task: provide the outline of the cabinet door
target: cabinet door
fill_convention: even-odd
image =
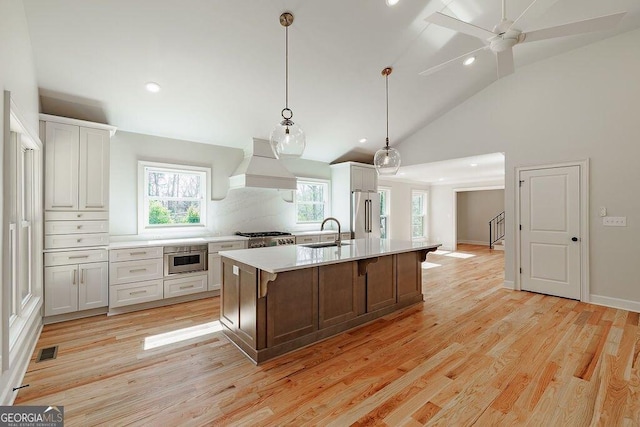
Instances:
[[[420,252],[409,252],[409,253],[396,254],[397,286],[397,298],[398,302],[414,299],[422,295],[422,282]]]
[[[363,182],[364,178],[363,176],[364,172],[364,168],[356,166],[351,166],[351,191],[364,190],[364,184]]]
[[[217,254],[209,254],[208,263],[208,275],[209,273],[208,282],[208,291],[221,289],[222,279],[222,265],[221,256]]]
[[[363,168],[362,175],[362,190],[367,191],[377,191],[377,173],[375,169],[371,168]]]
[[[339,324],[356,317],[358,304],[356,287],[357,273],[357,262],[347,262],[343,263],[333,264],[318,267],[319,271],[318,291],[319,317],[319,327],[320,329]]]
[[[50,316],[74,312],[78,310],[78,265],[65,265],[67,266],[45,267],[45,274],[44,288],[45,298],[45,316]]]
[[[381,257],[377,261],[368,265],[366,277],[367,312],[371,312],[394,304],[396,303],[396,291],[395,268],[393,255]]]
[[[287,271],[278,274],[276,280],[268,283],[268,287],[266,299],[266,307],[267,347],[272,347],[314,332],[318,330],[318,273],[317,268],[307,268],[299,270]]]
[[[45,210],[78,210],[78,172],[79,150],[79,127],[51,122],[46,122],[45,160]]]
[[[79,179],[78,183],[79,193],[79,210],[107,210],[109,198],[109,140],[110,136],[109,131],[82,127],[79,130]]]
[[[98,263],[93,263],[81,264],[78,266],[79,276],[78,301],[78,310],[84,310],[108,306],[108,262],[102,262]]]

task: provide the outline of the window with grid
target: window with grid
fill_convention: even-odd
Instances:
[[[298,179],[297,184],[297,188],[295,200],[296,206],[296,223],[321,223],[323,219],[329,215],[329,185],[327,181],[322,181],[302,180]]]
[[[412,194],[412,204],[411,208],[412,218],[411,222],[412,232],[412,238],[417,239],[426,237],[426,192],[418,192],[414,191]]]
[[[183,227],[206,226],[206,203],[208,168],[140,162],[138,170],[141,174],[142,188],[141,206],[139,212],[142,216],[139,222],[147,229],[165,227]]]

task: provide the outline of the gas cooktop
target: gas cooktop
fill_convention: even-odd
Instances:
[[[263,232],[241,232],[239,231],[235,234],[240,236],[252,238],[267,237],[288,236],[292,234],[288,232],[271,231]]]

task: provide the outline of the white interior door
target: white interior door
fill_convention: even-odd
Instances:
[[[581,256],[580,223],[581,218],[580,205],[580,166],[575,166],[520,171],[520,177],[521,275],[521,288],[525,290],[579,300],[581,284],[580,269]]]

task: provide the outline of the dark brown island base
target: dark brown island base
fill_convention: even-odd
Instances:
[[[221,295],[221,321],[226,336],[252,360],[258,364],[283,354],[332,336],[423,300],[421,263],[425,260],[428,252],[435,251],[440,244],[410,242],[379,239],[359,239],[344,242],[342,247],[311,248],[298,245],[222,252],[223,280]]]

